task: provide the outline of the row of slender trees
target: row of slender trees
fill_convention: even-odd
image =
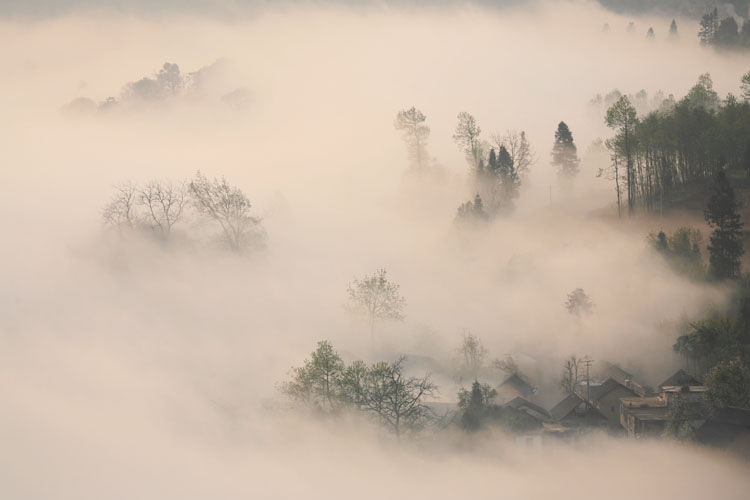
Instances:
[[[633,214],[638,206],[648,211],[660,211],[669,204],[682,186],[709,182],[719,170],[750,172],[750,74],[743,76],[741,98],[729,95],[723,102],[714,90],[710,75],[705,74],[682,100],[666,99],[660,109],[640,118],[629,98],[622,95],[607,111],[605,119],[607,125],[615,131],[615,136],[605,141],[612,158],[611,167],[604,174],[615,182],[619,213],[624,203],[629,214]]]

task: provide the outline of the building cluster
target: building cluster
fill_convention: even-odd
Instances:
[[[498,398],[503,408],[512,408],[527,421],[525,427],[532,430],[517,435],[519,443],[538,448],[548,439],[570,439],[595,429],[614,435],[627,436],[634,439],[657,438],[670,434],[691,439],[700,444],[734,449],[745,454],[750,448],[750,410],[731,407],[710,411],[706,395],[706,386],[683,370],[679,370],[654,388],[636,381],[632,375],[613,364],[605,363],[596,375],[577,384],[575,389],[547,410],[537,401],[535,389],[518,374],[510,376],[497,388]]]

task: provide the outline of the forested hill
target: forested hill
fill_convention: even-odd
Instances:
[[[600,4],[609,9],[619,13],[638,14],[644,14],[653,13],[673,16],[680,15],[698,19],[716,7],[729,14],[733,8],[734,13],[742,17],[747,17],[750,6],[750,0],[599,0]]]

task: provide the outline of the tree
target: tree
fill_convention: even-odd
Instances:
[[[736,201],[734,192],[724,171],[719,171],[716,176],[704,215],[706,220],[710,227],[715,228],[711,234],[708,247],[710,267],[709,271],[711,276],[716,280],[733,279],[740,277],[741,258],[743,254],[742,230],[743,224],[740,220],[739,208],[740,204]]]
[[[509,376],[514,376],[512,375],[520,376],[521,374],[520,368],[516,362],[511,355],[506,355],[503,360],[496,359],[492,362],[493,368],[505,373]]]
[[[145,214],[144,219],[145,223],[157,236],[163,242],[167,242],[171,235],[173,227],[181,220],[187,200],[185,187],[183,183],[174,183],[170,181],[151,181],[138,191],[138,203],[144,207]]]
[[[679,37],[677,24],[676,23],[675,19],[673,19],[670,25],[669,32],[669,38],[672,39],[676,39]]]
[[[391,363],[381,362],[375,364],[368,370],[364,385],[362,409],[373,414],[399,437],[407,430],[414,431],[423,428],[433,415],[431,410],[425,403],[423,399],[437,395],[437,388],[430,380],[429,376],[419,378],[405,376],[403,372],[403,364],[406,358],[402,357]]]
[[[565,183],[568,183],[574,179],[579,171],[579,165],[580,161],[577,155],[577,149],[571,132],[567,124],[561,121],[555,133],[555,139],[552,150],[552,163],[557,169],[558,178]]]
[[[519,178],[525,178],[528,174],[530,167],[535,161],[535,156],[533,151],[524,131],[507,130],[504,135],[496,134],[493,135],[493,140],[498,151],[503,148],[508,152],[513,166]]]
[[[733,47],[739,45],[739,27],[733,16],[729,16],[721,21],[716,29],[714,39],[714,44],[718,47]]]
[[[102,214],[104,219],[105,224],[115,228],[119,231],[135,229],[140,222],[140,218],[137,212],[137,206],[139,198],[138,187],[134,184],[130,182],[118,184],[115,188],[116,192],[112,199],[105,207]]]
[[[647,32],[647,38],[652,39],[656,36],[655,35],[654,31],[652,27],[649,27],[648,31]]]
[[[472,225],[487,221],[488,215],[485,211],[483,202],[480,195],[476,194],[474,201],[468,201],[459,206],[455,220],[459,225]]]
[[[703,16],[700,22],[699,37],[702,45],[712,45],[715,39],[717,27],[718,10],[715,8],[712,12]]]
[[[466,112],[462,112],[457,115],[458,122],[453,137],[454,140],[464,154],[471,168],[479,170],[483,155],[483,149],[480,137],[481,129],[477,124],[475,118],[470,114]]]
[[[411,109],[399,111],[393,126],[398,130],[403,131],[403,139],[407,146],[408,155],[412,168],[418,171],[424,170],[427,166],[428,161],[426,147],[430,132],[430,128],[424,124],[426,119],[425,115],[414,107],[410,108]]]
[[[195,178],[189,184],[189,191],[192,203],[198,213],[215,223],[221,228],[222,237],[231,250],[238,252],[262,244],[264,233],[260,225],[260,219],[250,215],[251,204],[249,200],[239,188],[228,185],[224,178],[209,180],[198,171]]]
[[[179,67],[177,64],[165,62],[161,70],[156,74],[156,80],[163,89],[164,89],[165,93],[173,97],[178,95],[184,84],[183,77],[181,76]]]
[[[635,148],[635,130],[638,123],[637,113],[627,96],[621,96],[607,111],[605,121],[608,127],[615,129],[618,135],[611,141],[607,141],[607,145],[613,152],[615,166],[617,170],[617,160],[622,157],[625,161],[628,197],[628,214],[633,215],[635,204],[634,170],[633,159]]]
[[[360,410],[364,404],[365,392],[365,382],[368,371],[366,364],[360,360],[356,360],[343,371],[338,382],[339,390],[339,394],[342,400]]]
[[[569,313],[573,314],[579,317],[582,315],[589,314],[593,308],[593,304],[588,296],[582,288],[577,288],[568,294],[565,304],[565,306]]]
[[[482,343],[480,338],[470,332],[463,334],[462,343],[458,350],[461,358],[462,371],[474,378],[476,378],[483,367],[488,351]]]
[[[472,385],[471,390],[460,389],[458,395],[458,407],[462,411],[460,423],[463,429],[471,432],[479,429],[489,410],[493,404],[493,400],[497,393],[495,389],[486,384],[481,384],[475,380]]]
[[[575,394],[577,388],[580,382],[584,380],[584,375],[581,370],[583,360],[572,355],[570,358],[566,360],[563,369],[563,373],[561,381],[561,387],[569,394]]]
[[[341,377],[344,371],[344,364],[340,357],[329,342],[324,340],[319,342],[317,348],[311,355],[311,359],[305,361],[301,367],[292,368],[292,380],[281,385],[281,391],[295,400],[316,409],[331,411],[339,407],[340,394],[338,390],[341,385]]]
[[[400,320],[404,319],[403,311],[407,302],[399,293],[400,286],[387,280],[387,269],[378,269],[373,275],[365,276],[362,280],[356,279],[348,285],[349,305],[350,309],[365,315],[369,322],[372,347],[374,351],[374,333],[376,320],[385,319]]]
[[[742,96],[745,101],[750,101],[750,71],[749,71],[743,75],[741,81],[741,86]]]
[[[720,362],[712,368],[706,377],[705,384],[707,388],[707,398],[711,407],[717,409],[729,406],[750,409],[750,367],[740,359],[737,357]]]

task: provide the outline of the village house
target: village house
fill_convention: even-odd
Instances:
[[[607,426],[607,419],[598,409],[586,404],[584,399],[575,394],[570,394],[548,411],[555,421],[562,426],[568,428],[599,427]]]
[[[589,404],[598,410],[607,420],[610,427],[614,429],[621,429],[620,407],[622,398],[632,398],[640,396],[635,391],[629,388],[612,378],[609,378],[603,382],[591,382],[590,384],[584,383],[578,386],[576,392],[585,401],[588,399]]]

